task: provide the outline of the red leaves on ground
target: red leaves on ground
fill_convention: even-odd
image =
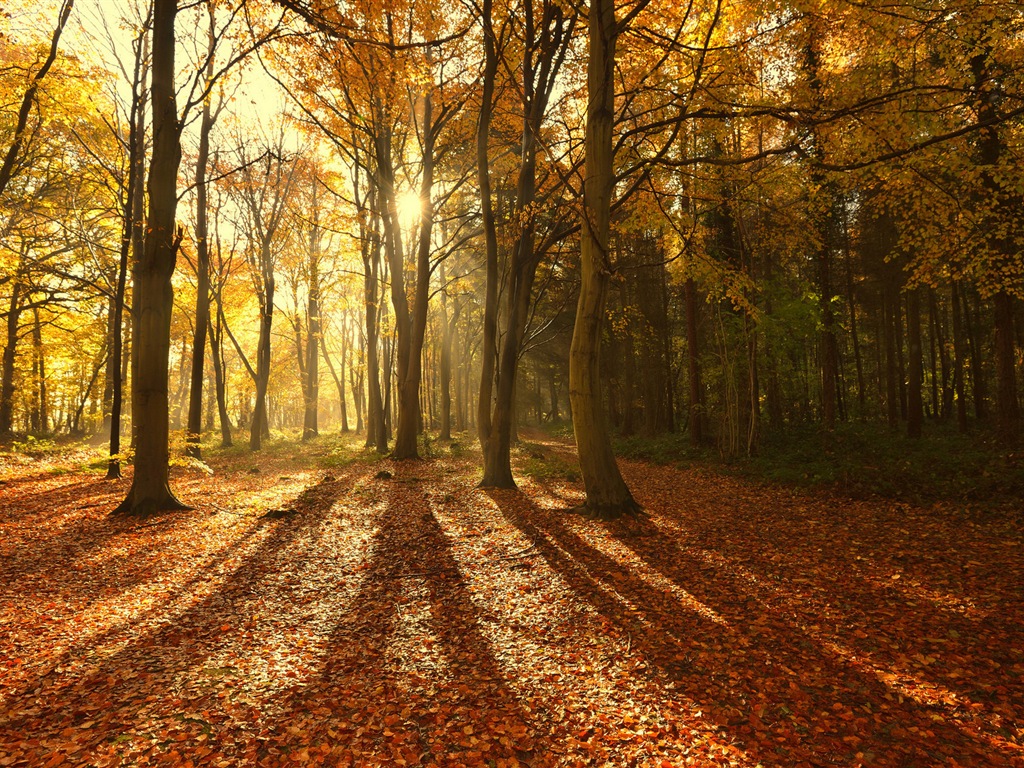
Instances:
[[[387,464],[394,478],[376,479],[380,465],[356,462],[328,477],[267,461],[259,475],[221,465],[214,476],[179,470],[175,487],[199,509],[141,521],[107,518],[124,486],[76,474],[11,477],[0,489],[0,765],[172,765],[703,766],[1003,766],[1024,765],[1024,569],[1019,521],[791,493],[702,472],[626,462],[623,471],[650,518],[600,525],[562,512],[580,497],[573,484],[526,484],[521,492],[480,492],[472,459]],[[272,520],[261,516],[270,508],[289,512]]]

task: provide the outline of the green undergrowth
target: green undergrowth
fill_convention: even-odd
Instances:
[[[795,427],[765,436],[753,457],[725,458],[712,448],[692,449],[686,435],[666,435],[649,438],[618,439],[616,446],[617,455],[668,464],[709,465],[743,477],[791,486],[829,488],[856,498],[882,497],[918,504],[954,502],[992,508],[1017,506],[1024,493],[1024,452],[1012,452],[1001,448],[989,432],[958,433],[952,425],[926,424],[923,437],[915,440],[878,423],[839,424],[833,433],[825,434],[817,426]]]
[[[564,481],[575,482],[580,480],[580,472],[576,463],[548,450],[542,445],[527,441],[521,441],[512,448],[512,460],[518,472],[538,482],[555,481]]]

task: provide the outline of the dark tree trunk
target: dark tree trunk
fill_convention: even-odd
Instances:
[[[685,300],[686,310],[689,411],[688,425],[691,445],[698,448],[704,444],[703,415],[703,388],[699,360],[699,335],[697,293],[694,278],[687,278],[685,285]]]
[[[920,299],[920,289],[916,287],[909,290],[907,296],[907,318],[909,359],[908,364],[908,398],[907,435],[912,438],[920,438],[922,433],[923,417],[923,400],[922,393],[923,377]]]
[[[1007,291],[1000,291],[994,295],[997,396],[997,411],[998,415],[997,428],[1000,440],[1005,445],[1013,447],[1019,440],[1018,434],[1020,418],[1016,387],[1013,298]]]
[[[13,283],[12,292],[6,319],[6,332],[5,345],[0,366],[0,436],[9,436],[13,431],[13,414],[15,383],[15,364],[19,325],[23,304],[23,295],[25,287],[19,274]]]
[[[208,97],[204,102],[200,126],[198,154],[196,164],[196,228],[197,276],[195,324],[192,348],[192,361],[186,434],[186,455],[201,459],[202,415],[205,353],[210,315],[210,257],[208,215],[207,167],[210,145],[210,135],[216,119]],[[209,10],[209,24],[206,77],[208,82],[214,78],[214,65],[215,30],[212,6]]]
[[[155,0],[154,12],[152,73],[152,98],[154,145],[149,174],[149,211],[143,257],[134,268],[138,314],[135,320],[138,369],[132,388],[132,407],[135,438],[135,467],[132,485],[125,499],[115,511],[135,515],[143,515],[159,510],[184,507],[169,490],[168,361],[173,293],[171,280],[177,255],[178,237],[175,228],[177,174],[181,156],[180,137],[174,86],[174,26],[178,0]]]
[[[963,323],[963,310],[959,283],[954,280],[951,290],[953,346],[954,350],[953,371],[953,386],[956,402],[958,432],[966,433],[968,429],[967,403],[964,383],[966,363],[965,359]]]
[[[275,280],[269,254],[263,254],[263,294],[260,308],[259,329],[255,373],[255,383],[256,389],[253,419],[250,429],[249,450],[256,451],[261,450],[264,437],[269,435],[269,422],[267,404],[267,392],[269,381],[271,358],[271,341],[275,288]],[[268,243],[264,249],[270,249]]]
[[[216,398],[221,435],[221,447],[232,447],[231,425],[226,403],[226,379],[223,358],[223,347],[222,310],[218,301],[217,321],[215,325],[211,322],[209,333],[212,364],[213,362]]]
[[[48,397],[47,393],[45,359],[44,349],[42,339],[42,329],[38,306],[34,306],[33,311],[33,325],[32,329],[33,349],[33,405],[31,414],[32,430],[38,434],[45,434],[48,430],[48,423],[49,419],[47,405]],[[103,351],[101,355],[96,373],[103,367]],[[83,405],[90,393],[92,381],[82,401]],[[76,419],[76,427],[74,432],[78,433],[78,419]]]
[[[582,512],[600,518],[614,518],[626,513],[637,513],[639,508],[618,469],[604,415],[601,388],[600,351],[608,286],[612,271],[609,246],[611,197],[613,189],[613,144],[615,50],[618,32],[613,0],[593,0],[589,8],[588,101],[585,140],[585,169],[583,219],[581,229],[581,285],[570,351],[570,397],[576,441],[586,494]]]

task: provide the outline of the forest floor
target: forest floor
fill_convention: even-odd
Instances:
[[[582,497],[569,446],[540,438],[517,453],[519,491],[480,491],[479,455],[462,446],[433,443],[431,459],[404,463],[370,457],[329,438],[308,447],[278,442],[261,455],[226,450],[202,466],[175,468],[172,486],[195,509],[140,520],[108,517],[129,482],[103,480],[90,451],[4,456],[0,464],[0,766],[40,765],[679,766],[1024,766],[1024,525],[1011,515],[848,499],[820,492],[786,490],[705,470],[623,461],[623,472],[648,516],[600,524],[563,511]]]

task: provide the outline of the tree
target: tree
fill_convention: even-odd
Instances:
[[[181,157],[180,133],[174,84],[176,0],[154,0],[152,84],[153,149],[148,178],[149,205],[144,251],[132,270],[137,298],[135,324],[138,365],[132,388],[132,409],[135,438],[135,458],[132,484],[123,502],[115,509],[115,513],[145,515],[161,510],[186,508],[172,493],[169,484],[168,364],[173,288],[171,282],[182,234],[176,229],[177,175]]]
[[[616,42],[619,32],[613,0],[593,0],[588,15],[589,51],[587,62],[588,96],[585,148],[586,153],[581,241],[581,285],[570,352],[569,375],[569,393],[576,442],[586,495],[581,512],[603,520],[638,513],[640,508],[622,477],[615,458],[603,408],[600,363],[601,339],[609,281],[614,269],[611,259],[610,240],[611,199],[613,188],[614,67]]]
[[[52,67],[57,57],[60,39],[73,8],[74,0],[63,0],[52,36],[47,56],[37,71],[31,78],[30,82],[23,95],[11,141],[0,169],[0,196],[4,193],[13,175],[28,137],[26,132],[31,111],[36,102],[36,97],[40,86]]]

